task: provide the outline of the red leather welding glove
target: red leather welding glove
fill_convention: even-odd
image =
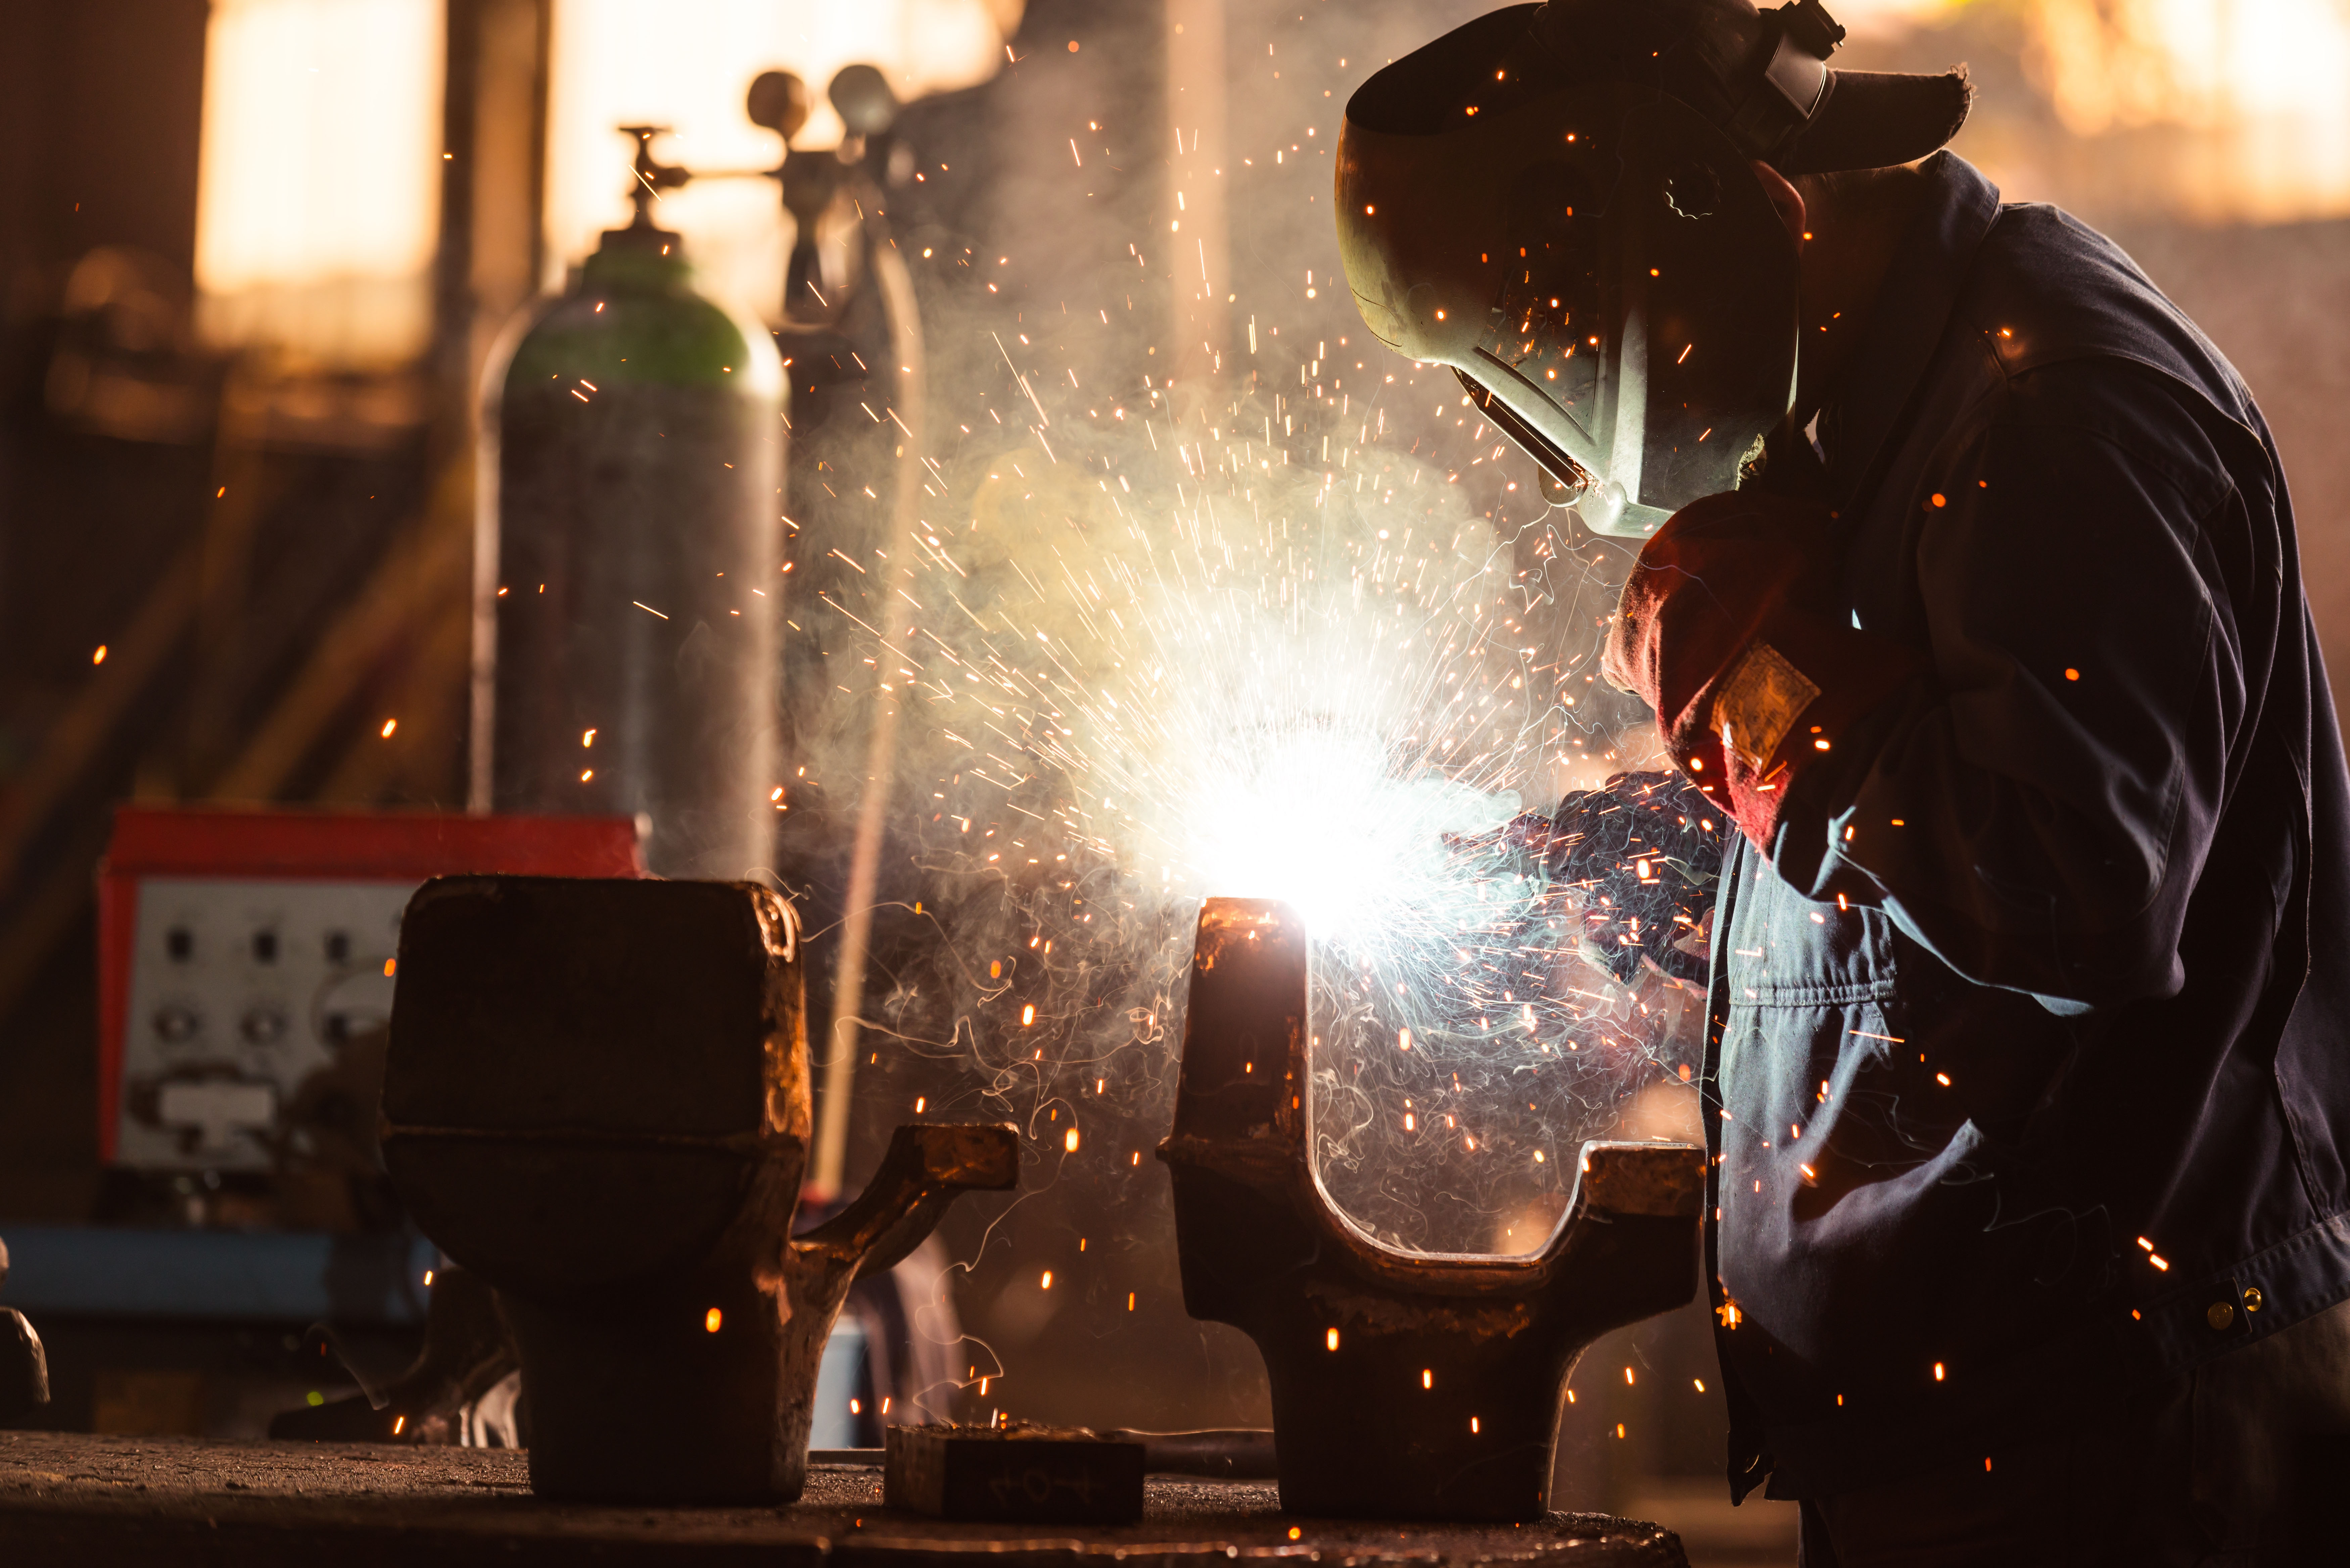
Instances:
[[[1649,701],[1669,755],[1710,797],[1721,803],[1751,841],[1767,854],[1794,773],[1829,751],[1845,726],[1891,695],[1917,672],[1917,661],[1902,645],[1854,628],[1835,610],[1841,562],[1831,514],[1824,504],[1751,489],[1703,498],[1674,514],[1646,545],[1623,594],[1603,657],[1602,671],[1612,683]]]

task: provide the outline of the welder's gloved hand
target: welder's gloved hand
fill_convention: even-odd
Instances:
[[[1648,542],[1625,588],[1602,659],[1606,679],[1649,702],[1670,755],[1708,797],[1718,801],[1756,846],[1769,853],[1781,805],[1796,769],[1829,751],[1843,728],[1893,694],[1917,672],[1916,661],[1901,644],[1859,630],[1835,610],[1840,559],[1832,514],[1822,504],[1750,489],[1707,497],[1679,511]]]
[[[1681,881],[1700,888],[1711,885],[1721,869],[1723,826],[1717,807],[1680,774],[1658,772],[1625,772],[1611,775],[1599,789],[1567,792],[1548,819],[1544,845],[1549,881],[1580,883],[1631,873],[1644,880],[1659,874],[1655,867],[1669,867]],[[1649,871],[1638,870],[1641,860],[1653,863]]]
[[[1552,813],[1528,812],[1481,835],[1446,836],[1458,863],[1471,873],[1527,877],[1544,889],[1519,946],[1541,947],[1534,929],[1565,910],[1575,915],[1579,949],[1627,984],[1638,978],[1644,957],[1673,978],[1700,982],[1706,977],[1703,951],[1695,942],[1713,900],[1728,826],[1720,808],[1676,773],[1624,773],[1612,775],[1599,788],[1568,792]]]
[[[1600,789],[1567,793],[1552,815],[1544,836],[1549,886],[1579,895],[1582,940],[1586,951],[1596,953],[1620,982],[1631,981],[1644,956],[1674,979],[1702,982],[1707,971],[1702,950],[1690,950],[1712,905],[1721,867],[1725,827],[1718,806],[1677,774],[1627,773],[1612,775]]]

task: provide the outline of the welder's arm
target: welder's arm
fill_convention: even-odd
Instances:
[[[1969,980],[2031,993],[2061,1012],[2173,993],[2184,980],[2177,951],[2188,899],[2212,845],[2230,749],[2246,705],[2241,654],[2221,551],[2247,552],[2242,507],[2210,437],[2168,390],[2139,372],[2086,360],[2019,378],[1980,434],[1947,454],[1935,490],[1918,498],[1916,587],[1930,647],[1928,670],[1908,665],[1892,690],[1825,722],[1830,749],[1801,755],[1801,736],[1825,709],[1800,714],[1764,849],[1784,879],[1814,897],[1873,904]]]
[[[1676,765],[1764,853],[1773,853],[1791,784],[1856,722],[1900,690],[1918,671],[1907,648],[1839,620],[1833,609],[1840,568],[1833,518],[1825,504],[1750,489],[1707,497],[1678,512],[1647,544],[1623,592],[1602,661],[1610,682],[1644,698],[1656,713],[1660,737]]]
[[[2275,578],[2251,571],[2244,509],[2208,435],[2152,379],[2086,364],[2036,372],[1973,449],[1956,454],[1922,531],[1918,583],[1930,635],[1935,680],[1906,690],[1855,737],[1853,753],[1798,784],[1775,861],[1789,881],[1825,898],[1840,890],[1883,906],[1898,923],[1969,979],[2034,993],[2062,1011],[2174,993],[2184,981],[2178,950],[2188,901],[2213,845],[2230,755],[2247,707],[2243,648],[2227,566],[2274,597]],[[2254,618],[2276,626],[2276,606]]]

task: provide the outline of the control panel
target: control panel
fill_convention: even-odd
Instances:
[[[148,1169],[267,1169],[275,1158],[269,1141],[282,1106],[336,1070],[345,1046],[388,1026],[400,918],[416,882],[345,882],[153,877],[139,887],[115,1163]]]
[[[400,920],[410,896],[432,876],[469,872],[582,876],[642,876],[632,819],[212,811],[122,807],[100,879],[100,1139],[109,1164],[151,1172],[266,1172],[279,1163],[290,1113],[346,1078],[353,1054],[380,1050],[391,1007]]]

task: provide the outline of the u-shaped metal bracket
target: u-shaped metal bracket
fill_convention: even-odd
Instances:
[[[1384,1246],[1336,1212],[1312,1168],[1308,1137],[1307,939],[1302,919],[1283,903],[1222,898],[1206,902],[1196,941],[1173,1132],[1157,1151],[1170,1168],[1185,1306],[1193,1317],[1232,1324],[1255,1340],[1269,1374],[1284,1509],[1317,1516],[1524,1521],[1546,1512],[1564,1381],[1582,1350],[1601,1334],[1688,1302],[1698,1287],[1705,1151],[1688,1144],[1586,1143],[1565,1219],[1543,1251],[1524,1258],[1407,1253]]]

